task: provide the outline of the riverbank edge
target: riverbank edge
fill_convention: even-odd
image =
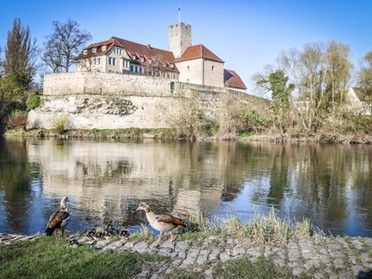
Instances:
[[[366,134],[355,134],[345,135],[334,133],[323,133],[310,136],[304,136],[284,134],[255,134],[248,136],[225,135],[221,136],[205,137],[188,137],[179,135],[175,129],[167,129],[163,128],[155,129],[147,129],[132,128],[128,129],[101,130],[97,129],[79,130],[66,130],[63,134],[58,133],[51,129],[34,129],[26,131],[22,129],[9,130],[3,133],[6,137],[31,137],[35,138],[82,139],[161,139],[184,140],[195,140],[218,141],[235,140],[245,142],[258,142],[256,141],[279,143],[319,143],[342,144],[364,144],[368,145],[372,144],[372,135]]]
[[[172,278],[172,274],[189,273],[195,272],[203,275],[204,278],[216,278],[215,269],[220,265],[239,259],[245,259],[251,262],[256,262],[260,257],[271,258],[278,268],[289,268],[292,272],[293,278],[372,278],[372,238],[364,237],[337,237],[317,235],[306,237],[291,237],[286,243],[279,245],[267,243],[255,243],[250,239],[235,238],[228,235],[210,234],[206,233],[189,238],[184,238],[180,234],[175,242],[169,243],[166,236],[160,245],[153,242],[157,237],[143,239],[114,236],[109,238],[95,239],[90,238],[85,234],[72,234],[59,241],[67,241],[72,249],[87,244],[95,250],[117,252],[125,252],[156,255],[166,257],[166,261],[156,262],[144,262],[141,267],[141,272],[134,278],[162,278],[167,277]],[[22,241],[32,241],[41,236],[40,234],[28,236],[24,235],[0,233],[0,246]]]

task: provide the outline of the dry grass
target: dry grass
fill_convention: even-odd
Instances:
[[[52,124],[52,130],[61,135],[64,134],[68,127],[69,123],[69,116],[67,115],[57,115],[51,120]]]
[[[273,211],[268,215],[264,215],[256,214],[246,222],[243,223],[236,215],[232,215],[228,218],[222,219],[217,218],[213,220],[208,219],[201,216],[193,217],[191,221],[195,227],[198,227],[199,231],[204,232],[226,235],[241,239],[250,239],[251,244],[262,244],[267,243],[277,245],[281,245],[286,244],[289,238],[293,237],[300,238],[312,236],[315,230],[309,220],[305,219],[301,221],[296,222],[279,218]]]

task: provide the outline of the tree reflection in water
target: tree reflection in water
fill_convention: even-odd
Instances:
[[[372,236],[372,202],[370,198],[372,189],[371,165],[372,147],[364,145],[281,144],[265,143],[211,142],[189,142],[148,140],[133,142],[61,140],[46,140],[30,139],[24,140],[2,139],[0,143],[0,199],[1,203],[0,222],[0,231],[31,234],[42,231],[50,212],[56,209],[62,196],[68,195],[72,201],[71,208],[72,218],[68,230],[82,232],[90,228],[113,220],[116,225],[128,226],[133,230],[139,229],[141,223],[146,223],[144,216],[135,211],[140,201],[149,202],[156,212],[171,212],[177,214],[203,214],[207,216],[227,217],[231,212],[246,220],[256,213],[267,214],[272,208],[283,218],[297,219],[310,218],[319,228],[338,234]]]

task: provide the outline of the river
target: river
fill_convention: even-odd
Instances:
[[[94,226],[105,224],[112,220],[117,227],[127,227],[132,231],[138,231],[146,221],[144,214],[135,210],[141,201],[148,202],[156,213],[171,213],[179,215],[202,215],[214,219],[237,216],[244,222],[256,214],[269,214],[272,210],[282,219],[301,220],[307,217],[317,228],[334,235],[364,236],[372,237],[372,145],[338,145],[306,143],[292,144],[280,144],[261,142],[201,142],[146,140],[134,141],[111,141],[38,139],[29,138],[24,139],[0,138],[0,232],[10,233],[33,234],[43,231],[50,214],[58,209],[61,198],[66,195],[70,198],[69,208],[72,217],[67,229],[71,233],[84,232]]]

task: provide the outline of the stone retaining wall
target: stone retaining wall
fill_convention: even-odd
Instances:
[[[164,78],[141,75],[131,74],[101,73],[103,72],[75,72],[73,73],[68,73],[46,74],[44,77],[43,94],[52,96],[63,95],[94,94],[105,94],[142,95],[159,96],[170,95],[170,83],[172,80]]]
[[[69,73],[47,74],[44,78],[44,88],[40,106],[28,113],[27,129],[38,128],[44,128],[49,129],[55,127],[54,123],[66,118],[68,122],[67,129],[110,129],[133,128],[175,128],[175,120],[181,114],[190,109],[190,103],[193,99],[197,102],[198,110],[203,112],[206,118],[217,120],[221,115],[221,108],[228,97],[234,98],[234,102],[241,102],[249,108],[267,106],[268,100],[249,95],[244,92],[228,88],[223,88],[184,83],[164,78],[141,75],[92,72],[81,72],[77,73]]]

